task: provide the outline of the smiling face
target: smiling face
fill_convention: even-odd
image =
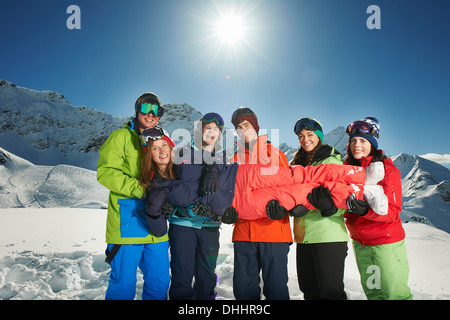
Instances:
[[[158,123],[160,118],[152,114],[154,113],[150,112],[147,114],[143,114],[142,112],[138,112],[138,120],[140,132],[143,132],[145,129],[155,127],[157,123]]]
[[[370,155],[371,149],[371,143],[366,139],[362,137],[354,137],[349,140],[350,151],[355,159],[359,160]]]
[[[202,129],[202,133],[203,145],[209,146],[213,146],[219,138],[221,133],[220,129],[216,124],[215,122],[210,122],[212,123],[207,123],[203,125]]]
[[[258,139],[258,135],[252,124],[248,121],[246,120],[241,121],[236,127],[236,130],[238,135],[241,140],[245,141],[245,143],[249,143],[254,140]]]
[[[318,136],[312,131],[304,129],[298,134],[299,143],[300,141],[301,148],[308,152],[312,151],[318,145],[320,140]]]
[[[153,160],[160,170],[165,170],[169,163],[171,158],[171,150],[170,146],[168,142],[162,139],[155,141],[153,141],[149,151],[151,152],[151,156]]]

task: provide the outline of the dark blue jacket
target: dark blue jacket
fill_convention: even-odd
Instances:
[[[174,161],[179,164],[177,169],[178,179],[167,181],[164,186],[169,193],[168,198],[170,203],[175,206],[187,208],[197,202],[210,205],[213,214],[222,216],[226,208],[231,207],[234,197],[236,176],[238,164],[227,164],[225,151],[213,153],[192,146],[180,149],[176,151],[177,159]],[[203,167],[208,164],[212,164],[214,161],[220,172],[219,182],[220,188],[212,195],[204,195],[201,190],[200,182],[202,175]],[[169,221],[173,223],[195,227],[212,226],[216,226],[221,223],[206,220],[201,217],[191,218],[193,217],[183,218],[173,215]]]

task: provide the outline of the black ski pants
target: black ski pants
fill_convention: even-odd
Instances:
[[[346,300],[347,298],[344,288],[344,274],[345,260],[348,249],[347,242],[329,242],[331,243],[297,244],[297,273],[300,290],[303,292],[305,300]]]

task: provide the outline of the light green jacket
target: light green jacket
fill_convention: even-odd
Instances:
[[[121,207],[119,204],[119,199],[136,199],[136,203],[141,204],[141,199],[145,191],[139,184],[139,180],[141,172],[140,167],[142,152],[139,142],[139,136],[134,129],[133,122],[129,122],[123,128],[113,131],[109,137],[99,149],[100,156],[97,167],[97,180],[105,187],[110,190],[108,202],[108,209],[106,231],[106,242],[114,244],[138,244],[164,242],[168,240],[167,234],[161,237],[156,237],[151,234],[144,236],[141,235],[136,237],[124,232],[120,230],[126,226],[123,218],[121,222]],[[132,213],[136,216],[136,212]]]
[[[294,218],[294,241],[298,243],[314,243],[337,242],[347,242],[349,239],[343,216],[347,209],[339,209],[336,214],[329,217],[323,217],[318,209],[314,210],[311,210],[304,216],[300,218]],[[342,164],[341,158],[340,154],[336,153],[334,148],[333,148],[330,156],[323,160],[315,162],[311,164],[313,166],[330,163],[335,164]]]

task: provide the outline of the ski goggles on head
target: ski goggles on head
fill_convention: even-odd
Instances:
[[[222,117],[219,114],[215,113],[206,113],[202,118],[202,123],[208,123],[215,122],[220,129],[221,130],[223,129],[224,125],[224,121]]]
[[[348,135],[359,134],[365,136],[369,136],[373,135],[377,137],[378,137],[378,134],[373,126],[368,123],[367,122],[358,120],[352,123],[347,127],[346,132]]]
[[[238,109],[232,114],[232,118],[231,121],[235,126],[237,125],[237,121],[239,116],[251,116],[255,118],[256,122],[258,121],[257,118],[257,117],[253,111],[249,108],[245,107],[242,107]]]
[[[164,108],[155,104],[143,103],[140,108],[139,111],[142,113],[147,115],[148,113],[152,112],[154,116],[159,117],[161,117],[162,116],[164,112]]]
[[[323,131],[321,126],[316,120],[309,118],[303,118],[299,120],[298,120],[295,125],[294,128],[294,132],[297,136],[301,131],[303,129],[305,129],[311,131],[316,131],[318,130],[322,132]]]
[[[159,127],[152,127],[154,128],[149,128],[143,131],[140,136],[140,143],[141,147],[143,147],[147,146],[150,142],[151,141],[155,141],[165,138],[163,137],[168,137],[170,140],[170,138],[165,130]]]

